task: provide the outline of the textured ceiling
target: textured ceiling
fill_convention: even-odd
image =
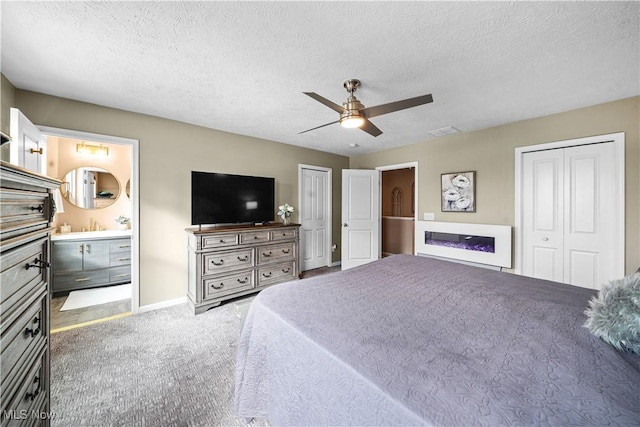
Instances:
[[[65,2],[1,2],[1,71],[18,88],[168,118],[240,134],[347,155],[353,155],[432,139],[427,131],[450,126],[465,132],[624,98],[640,94],[640,2]],[[341,105],[347,97],[342,82],[353,77],[363,82],[356,94],[366,107],[431,93],[435,102],[374,118],[372,122],[385,133],[375,138],[358,129],[345,129],[336,124],[304,134],[298,132],[339,119],[337,113],[301,93],[313,91]]]

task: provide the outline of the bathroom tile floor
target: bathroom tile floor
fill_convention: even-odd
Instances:
[[[59,311],[68,296],[62,296],[51,299],[50,304],[50,330],[54,331],[61,328],[66,328],[80,325],[84,323],[112,317],[118,315],[122,315],[131,311],[131,300],[129,299],[97,305],[66,311]]]

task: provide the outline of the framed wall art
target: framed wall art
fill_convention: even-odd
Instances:
[[[441,174],[441,208],[442,212],[475,212],[476,208],[475,195],[475,171],[462,172],[448,173]]]

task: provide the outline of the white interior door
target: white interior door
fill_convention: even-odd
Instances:
[[[330,218],[329,213],[329,171],[306,167],[302,167],[300,179],[301,188],[300,192],[301,252],[301,270],[304,271],[329,265],[331,263],[329,247],[330,236],[329,231]]]
[[[621,276],[615,257],[619,244],[615,227],[620,204],[616,197],[620,192],[616,190],[614,148],[612,143],[601,143],[523,154],[523,274],[536,277],[599,290],[601,285]]]
[[[12,139],[10,143],[10,158],[9,162],[25,168],[42,174],[46,174],[46,138],[32,122],[19,110],[15,108],[10,108],[10,131]]]
[[[380,170],[342,170],[342,257],[341,262],[343,270],[371,262],[380,258],[381,249],[380,214]]]

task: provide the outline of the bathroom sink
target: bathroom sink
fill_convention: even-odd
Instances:
[[[62,234],[58,233],[53,234],[51,238],[53,241],[60,240],[88,239],[111,238],[132,236],[132,230],[105,230],[103,231],[73,232],[67,233]]]

